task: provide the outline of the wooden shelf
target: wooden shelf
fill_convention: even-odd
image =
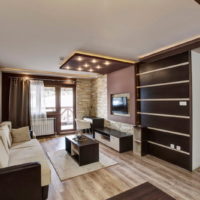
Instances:
[[[188,155],[190,155],[190,153],[185,151],[181,150],[174,149],[168,146],[160,144],[155,142],[149,141],[147,141],[148,143],[159,146],[160,147],[166,148],[170,150],[174,151]]]

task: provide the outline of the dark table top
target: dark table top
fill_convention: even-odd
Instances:
[[[108,199],[106,200],[176,200],[164,192],[162,191],[158,188],[147,182],[145,183],[140,185],[127,191],[121,193],[115,196]]]
[[[70,135],[66,136],[67,139],[71,141],[71,142],[79,147],[89,145],[97,144],[99,143],[95,140],[87,137],[88,136],[82,135],[83,139],[84,140],[79,141],[75,139],[76,137],[76,135],[74,134],[72,135]]]
[[[129,137],[133,136],[133,135],[123,132],[122,132],[112,129],[104,127],[105,128],[97,128],[94,130],[103,134],[111,135],[118,138],[123,138],[124,137],[131,136]]]

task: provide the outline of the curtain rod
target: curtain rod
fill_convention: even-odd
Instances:
[[[69,78],[65,80],[60,80],[52,79],[48,79],[36,78],[22,77],[17,77],[9,76],[9,78],[23,79],[32,80],[40,80],[53,81],[71,81],[75,82],[75,80]]]

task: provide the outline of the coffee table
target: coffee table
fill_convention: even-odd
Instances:
[[[83,135],[81,140],[80,141],[76,140],[76,135],[69,135],[65,137],[66,150],[72,157],[80,166],[85,165],[99,161],[99,143],[95,140],[91,139],[86,136]]]

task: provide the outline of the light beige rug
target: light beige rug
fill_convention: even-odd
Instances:
[[[53,152],[49,152],[47,153],[53,166],[55,169],[61,181],[67,180],[67,179],[75,177],[81,175],[98,170],[104,168],[117,164],[117,162],[103,154],[104,153],[100,153],[99,162],[97,162],[82,166],[79,166],[77,162],[64,150],[58,150],[60,151]]]

